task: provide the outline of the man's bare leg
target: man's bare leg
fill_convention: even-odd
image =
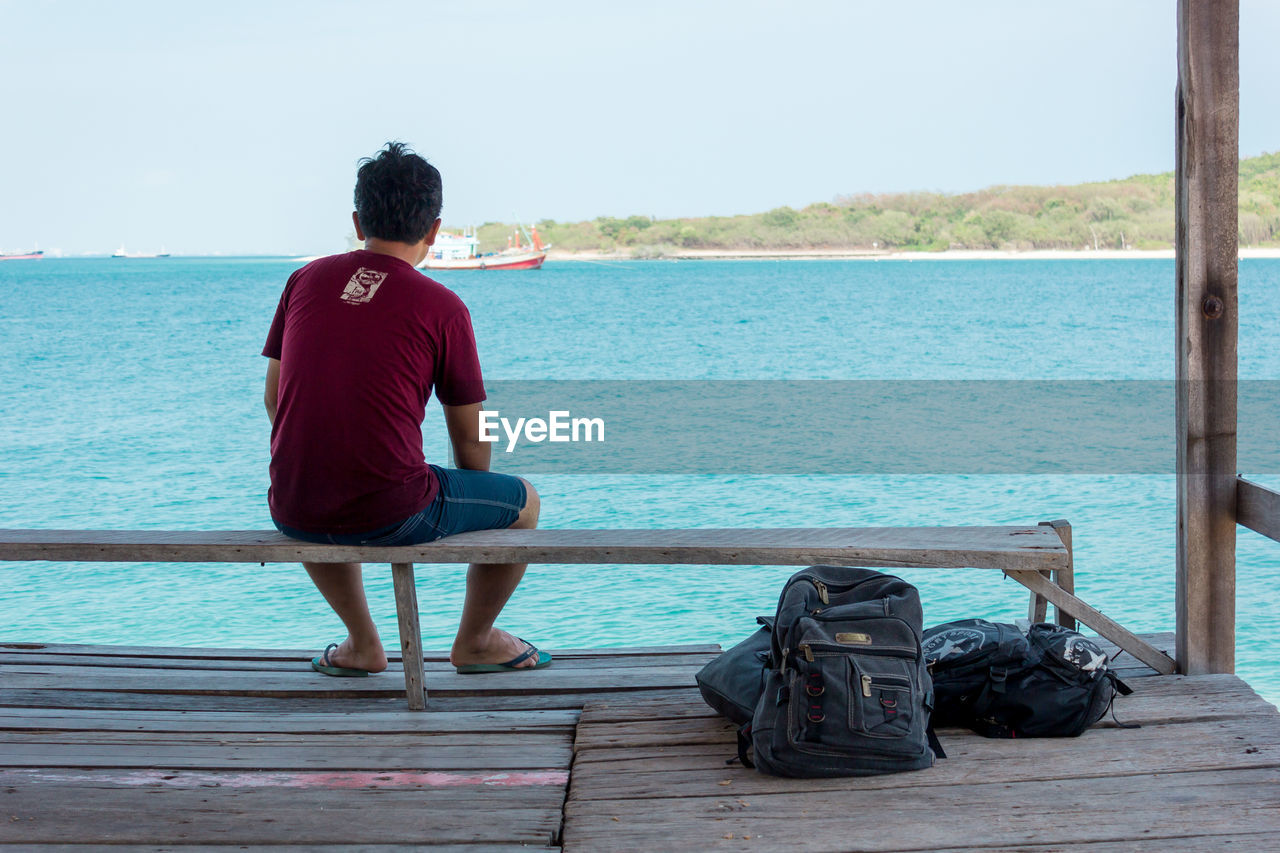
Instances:
[[[386,656],[366,600],[360,563],[303,563],[304,567],[315,585],[346,627],[350,635],[329,656],[330,663],[343,667],[363,669],[372,672],[381,672],[387,668]]]
[[[456,666],[466,664],[498,664],[513,659],[525,651],[527,646],[515,637],[494,627],[494,622],[523,577],[527,564],[471,564],[468,569],[465,599],[459,628],[450,655],[450,661]],[[540,499],[535,489],[525,480],[527,502],[516,521],[511,525],[512,529],[536,529],[540,507]],[[537,660],[530,657],[520,667],[535,666]]]

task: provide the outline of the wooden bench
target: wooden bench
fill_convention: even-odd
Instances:
[[[465,533],[426,544],[403,547],[342,546],[304,543],[271,531],[172,531],[0,530],[0,560],[68,562],[180,562],[184,563],[351,562],[391,563],[409,708],[425,709],[423,658],[414,575],[414,564],[478,563],[784,565],[839,564],[888,569],[968,567],[1001,571],[1031,590],[1030,619],[1044,621],[1048,602],[1054,605],[1059,623],[1074,626],[1075,618],[1162,674],[1175,671],[1175,661],[1074,596],[1070,525],[1061,520],[1030,527],[875,527],[871,528],[502,530]]]

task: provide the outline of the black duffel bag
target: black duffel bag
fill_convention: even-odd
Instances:
[[[950,622],[926,630],[921,643],[932,675],[935,696],[934,727],[963,726],[990,738],[1079,736],[1108,712],[1117,692],[1124,696],[1132,692],[1108,667],[1108,657],[1095,642],[1076,631],[1048,623],[1032,624],[1025,634],[1014,625],[975,619]]]
[[[761,627],[746,639],[714,658],[696,674],[695,678],[702,696],[709,706],[738,726],[742,726],[750,722],[762,691],[769,662],[772,628],[775,617],[759,616],[756,621]]]

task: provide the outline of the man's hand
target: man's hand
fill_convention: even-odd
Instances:
[[[488,471],[490,466],[491,444],[479,440],[480,430],[479,416],[482,409],[482,403],[459,406],[442,406],[453,450],[455,466],[462,469]]]
[[[274,425],[277,411],[280,363],[278,359],[270,358],[268,362],[268,366],[265,383],[264,402],[270,422]]]

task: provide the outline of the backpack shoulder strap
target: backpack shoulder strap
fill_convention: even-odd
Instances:
[[[926,729],[926,734],[930,747],[937,759],[947,759],[946,754],[937,736],[932,723]]]
[[[737,755],[733,758],[728,759],[725,763],[730,764],[737,760],[745,767],[753,770],[755,766],[748,754],[751,748],[751,734],[752,726],[751,722],[748,722],[737,729]]]

